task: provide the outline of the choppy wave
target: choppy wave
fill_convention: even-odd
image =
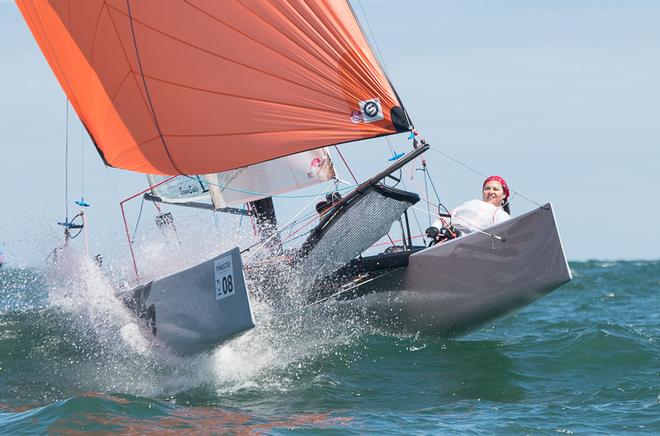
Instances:
[[[124,431],[135,432],[172,430],[286,433],[291,429],[327,429],[348,433],[466,433],[591,433],[660,432],[660,316],[656,308],[660,282],[660,262],[573,262],[574,281],[528,308],[466,337],[452,340],[393,334],[379,330],[357,312],[348,314],[332,303],[283,316],[271,305],[258,300],[254,307],[260,326],[209,353],[182,359],[154,346],[114,295],[112,279],[85,261],[67,263],[73,270],[0,270],[0,432]]]

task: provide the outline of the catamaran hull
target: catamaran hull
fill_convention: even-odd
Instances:
[[[454,336],[466,333],[495,319],[527,305],[571,280],[571,274],[563,250],[551,205],[547,205],[490,228],[488,232],[503,239],[480,233],[474,233],[410,254],[407,265],[390,270],[367,284],[360,292],[363,304],[373,311],[378,322],[404,330],[442,336]]]
[[[160,342],[176,353],[182,355],[192,354],[211,349],[230,338],[254,327],[254,320],[243,276],[243,267],[238,247],[214,258],[169,276],[154,280],[131,290],[124,296],[124,300],[156,338]]]

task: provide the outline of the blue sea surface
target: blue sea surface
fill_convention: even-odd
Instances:
[[[0,434],[62,433],[83,431],[139,433],[173,431],[211,433],[302,434],[535,434],[660,433],[660,261],[621,262],[571,262],[575,280],[528,307],[464,337],[450,340],[385,331],[355,313],[337,310],[339,302],[332,302],[286,319],[266,307],[254,307],[261,326],[211,352],[183,359],[151,346],[123,308],[112,297],[112,288],[99,276],[64,282],[41,270],[0,268]]]

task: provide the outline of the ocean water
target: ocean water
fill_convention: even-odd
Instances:
[[[462,338],[450,340],[380,331],[358,313],[342,310],[335,301],[285,318],[263,303],[255,306],[259,327],[209,353],[183,358],[154,350],[129,315],[112,296],[112,287],[100,272],[80,264],[72,275],[50,270],[1,268],[0,272],[0,433],[157,432],[275,434],[535,434],[660,433],[660,262],[589,262],[571,262],[575,280],[530,306]]]

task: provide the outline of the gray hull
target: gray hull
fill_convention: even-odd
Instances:
[[[551,205],[547,205],[486,230],[504,240],[495,239],[486,234],[474,233],[436,245],[410,255],[408,266],[389,272],[368,285],[375,292],[365,296],[368,305],[379,310],[381,320],[405,330],[444,336],[453,336],[465,333],[510,312],[527,305],[571,280],[571,274],[564,254]]]
[[[128,291],[124,296],[125,301],[158,340],[178,354],[185,355],[207,350],[240,333],[254,327],[254,320],[243,276],[243,267],[238,247],[234,249],[187,269],[153,281]]]

